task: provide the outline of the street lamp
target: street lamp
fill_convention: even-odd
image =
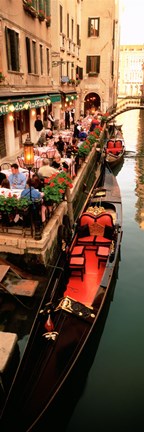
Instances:
[[[27,135],[27,137],[24,143],[24,163],[28,169],[32,168],[32,167],[34,164],[34,153],[33,144],[30,139],[29,135]]]
[[[34,151],[33,144],[30,139],[29,135],[28,134],[26,140],[24,143],[24,164],[28,170],[29,172],[29,177],[30,195],[30,199],[32,202],[31,187],[31,183],[30,172],[34,164]],[[34,206],[31,207],[31,213],[34,224],[35,230],[35,237],[33,237],[37,240],[41,240],[42,237],[41,232],[41,221],[39,213],[39,200],[34,200]]]
[[[29,172],[29,179],[30,177],[30,173],[32,166],[33,168],[34,162],[34,153],[33,144],[30,139],[29,135],[27,135],[27,137],[24,143],[24,164],[28,170]],[[30,187],[30,200],[31,198],[31,185]]]

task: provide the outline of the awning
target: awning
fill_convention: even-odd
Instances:
[[[77,99],[77,92],[69,89],[67,89],[62,91],[61,92],[62,96],[68,99],[68,101],[75,100]]]
[[[31,96],[27,95],[24,97],[20,94],[18,99],[16,95],[13,95],[6,97],[8,98],[2,99],[0,101],[0,116],[3,115],[16,111],[20,111],[24,109],[30,109],[49,105],[50,103],[59,102],[61,101],[61,94],[59,93],[49,93],[51,94],[47,94]]]

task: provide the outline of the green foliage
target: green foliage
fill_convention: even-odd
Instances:
[[[17,212],[23,208],[24,208],[30,205],[30,200],[29,202],[26,198],[22,198],[18,199],[14,196],[11,196],[7,197],[7,198],[2,195],[0,197],[0,212],[5,212],[9,214],[12,213]]]
[[[58,174],[54,175],[53,175],[49,178],[46,186],[42,189],[44,193],[44,201],[47,202],[50,200],[51,200],[56,203],[60,203],[63,200],[65,192],[67,187],[72,187],[72,183],[71,178],[66,172],[63,171]]]

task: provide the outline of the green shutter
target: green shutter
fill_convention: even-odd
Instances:
[[[86,61],[86,73],[89,73],[91,70],[91,60],[90,56],[87,56]]]
[[[44,0],[39,0],[39,11],[40,13],[44,13]]]
[[[50,17],[51,13],[50,0],[45,0],[45,7],[46,17]]]
[[[91,34],[90,30],[91,26],[91,20],[92,19],[88,18],[88,36],[89,38]]]

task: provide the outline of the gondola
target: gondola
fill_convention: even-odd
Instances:
[[[105,162],[102,168],[101,180],[99,184],[95,183],[88,193],[85,189],[86,200],[75,226],[71,231],[68,218],[64,217],[63,224],[59,226],[57,242],[60,254],[51,279],[51,285],[43,300],[33,326],[27,347],[9,392],[5,400],[1,415],[3,431],[10,427],[16,431],[29,432],[44,430],[44,421],[49,422],[49,413],[54,402],[59,395],[78,362],[82,357],[83,352],[92,333],[97,331],[96,325],[104,306],[119,258],[119,254],[122,237],[122,205],[120,191],[116,178]],[[54,415],[58,415],[55,410]]]
[[[120,128],[120,126],[115,126],[114,131],[114,135],[110,136],[111,137],[107,139],[103,148],[103,153],[105,157],[106,162],[108,163],[112,170],[115,166],[122,164],[120,163],[122,163],[124,159],[125,149],[125,142],[123,136],[122,131]]]

